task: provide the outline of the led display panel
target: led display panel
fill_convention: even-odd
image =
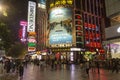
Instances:
[[[50,13],[49,14],[49,24],[50,22],[49,29],[49,44],[61,44],[72,43],[72,9],[71,8],[63,7],[58,7],[60,8],[55,8],[51,9]]]

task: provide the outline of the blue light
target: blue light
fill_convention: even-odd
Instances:
[[[39,0],[40,4],[44,4],[45,5],[46,4],[46,0]]]

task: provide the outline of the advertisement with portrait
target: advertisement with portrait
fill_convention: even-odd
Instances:
[[[63,7],[56,7],[58,8],[54,8],[50,10],[49,17],[49,24],[50,22],[49,29],[49,43],[50,45],[55,44],[65,44],[72,43],[72,9],[71,8]]]
[[[116,43],[112,43],[107,46],[109,49],[110,47],[110,50],[112,58],[120,58],[120,42],[114,42]]]

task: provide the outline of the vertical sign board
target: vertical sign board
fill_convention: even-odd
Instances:
[[[28,3],[28,24],[27,31],[29,34],[33,32],[35,32],[35,27],[36,25],[35,24],[36,20],[35,22],[36,16],[36,2],[30,1]],[[32,47],[30,43],[32,42],[28,42],[29,46],[28,44],[28,51],[31,52],[36,50],[36,46],[33,45],[36,45],[36,43],[32,44]],[[34,37],[36,36],[34,35],[30,35]],[[29,36],[28,35],[28,37],[29,37]]]
[[[26,30],[27,22],[25,21],[20,21],[20,25],[22,26],[22,31],[21,40],[22,42],[26,42]]]
[[[28,25],[27,32],[35,32],[35,23],[36,11],[36,3],[31,1],[29,1],[28,4]]]

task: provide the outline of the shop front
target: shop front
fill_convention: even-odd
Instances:
[[[55,56],[56,60],[61,61],[61,63],[79,63],[83,61],[83,52],[79,49],[81,48],[53,48],[51,49],[52,53],[51,55],[55,54],[53,55]],[[78,49],[78,50],[77,51],[77,49]]]
[[[105,44],[105,48],[107,53],[107,59],[116,58],[120,58],[120,24],[113,26],[105,29],[106,33],[106,39],[107,39],[104,44]],[[112,30],[112,34],[111,36],[111,32]]]

